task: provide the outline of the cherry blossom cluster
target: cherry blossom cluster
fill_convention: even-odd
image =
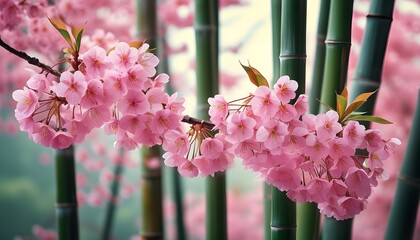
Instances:
[[[213,136],[211,130],[203,124],[193,124],[187,134],[181,129],[171,130],[164,135],[162,148],[167,152],[163,155],[166,165],[172,167],[177,167],[180,174],[185,177],[195,177],[200,173],[201,176],[213,175],[219,171],[224,171],[233,160],[234,156],[231,149],[231,145],[227,140],[223,133],[218,133]]]
[[[65,148],[72,144],[81,142],[92,129],[105,126],[105,133],[116,135],[116,146],[131,150],[142,144],[149,146],[161,144],[163,135],[168,131],[179,127],[183,109],[182,104],[184,100],[175,94],[171,96],[164,92],[164,87],[169,77],[165,74],[160,74],[155,77],[156,72],[155,68],[159,61],[157,57],[148,51],[149,45],[145,43],[137,48],[121,41],[107,54],[104,48],[94,47],[76,57],[69,56],[69,61],[74,69],[61,73],[58,81],[45,74],[34,72],[23,89],[17,90],[13,93],[13,98],[17,103],[15,115],[20,124],[21,130],[28,132],[29,136],[33,141],[46,147]]]
[[[383,163],[400,143],[395,137],[388,140],[383,139],[378,130],[366,130],[364,126],[355,121],[340,122],[338,113],[332,110],[318,115],[306,114],[308,107],[306,95],[300,95],[293,105],[289,102],[296,97],[295,92],[298,86],[296,81],[290,80],[288,76],[282,76],[272,90],[265,86],[259,86],[255,92],[244,98],[242,103],[228,102],[222,96],[218,95],[209,99],[210,107],[209,113],[213,122],[225,142],[229,143],[234,154],[242,158],[244,166],[258,173],[268,182],[282,191],[286,191],[289,198],[297,202],[313,202],[317,203],[321,213],[340,220],[349,218],[363,210],[373,187],[378,185],[378,179],[385,177]]]

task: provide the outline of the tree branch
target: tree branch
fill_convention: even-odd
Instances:
[[[0,46],[2,47],[11,53],[27,61],[29,64],[34,65],[58,77],[61,75],[58,71],[55,70],[51,67],[39,61],[39,59],[30,56],[24,52],[19,51],[15,49],[3,41],[0,36]]]
[[[201,124],[205,127],[211,129],[213,129],[215,126],[215,124],[209,121],[205,120],[203,120],[191,117],[187,115],[185,115],[181,121],[186,123],[193,124]]]
[[[30,56],[24,52],[19,51],[15,49],[3,41],[0,36],[0,46],[1,46],[8,51],[13,54],[27,61],[29,64],[34,65],[54,75],[59,77],[61,74],[57,71],[55,70],[51,67],[45,64],[40,62],[39,59]],[[209,121],[195,118],[185,115],[181,121],[190,124],[201,124],[205,127],[211,129],[215,128],[215,124]]]

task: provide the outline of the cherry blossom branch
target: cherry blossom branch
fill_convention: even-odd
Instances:
[[[11,53],[27,61],[29,64],[34,65],[42,69],[47,72],[59,77],[61,74],[57,71],[55,70],[51,67],[39,61],[39,59],[30,56],[26,53],[15,49],[3,41],[0,36],[0,46],[2,47]]]
[[[181,121],[186,123],[193,124],[201,124],[205,127],[211,129],[213,129],[215,126],[215,124],[207,120],[203,120],[191,117],[187,115],[184,115],[183,119]]]
[[[27,61],[29,64],[34,65],[56,76],[60,76],[61,74],[57,71],[55,70],[51,67],[39,61],[39,59],[30,56],[26,53],[15,49],[3,41],[0,36],[0,46],[1,46],[8,51],[13,54]],[[211,129],[215,128],[215,124],[207,120],[203,120],[192,117],[185,115],[181,121],[190,124],[201,124],[205,127]]]

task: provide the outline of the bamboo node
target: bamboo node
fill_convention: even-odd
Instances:
[[[369,14],[368,13],[367,18],[372,18],[383,19],[393,21],[393,20],[392,16],[389,16],[377,14]]]
[[[324,41],[326,42],[324,43],[329,44],[338,44],[347,45],[351,45],[351,42],[349,41],[343,41],[331,39],[328,39]]]
[[[195,32],[196,31],[200,31],[198,32],[202,31],[204,32],[207,31],[217,31],[217,27],[214,25],[194,25]]]
[[[306,59],[307,57],[307,55],[305,54],[288,54],[284,55],[280,55],[280,57],[278,57],[282,60],[291,59]]]
[[[57,203],[56,201],[55,206],[57,208],[75,208],[77,207],[77,203]]]
[[[295,230],[297,227],[297,225],[285,226],[279,226],[269,225],[271,226],[271,230],[275,231],[290,230]]]

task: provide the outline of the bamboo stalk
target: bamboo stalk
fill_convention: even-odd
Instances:
[[[329,16],[331,0],[321,0],[321,3],[319,13],[317,32],[317,38],[316,45],[314,66],[312,78],[312,84],[310,93],[309,97],[310,113],[315,114],[319,114],[319,108],[320,102],[316,99],[320,99],[321,95],[322,86],[324,71],[325,64],[326,46],[325,42],[327,33]]]
[[[176,219],[176,228],[177,240],[186,240],[186,231],[184,221],[183,198],[182,184],[182,180],[177,168],[169,167],[169,169],[171,182],[170,186],[172,191],[172,197],[175,205]],[[159,50],[158,52],[160,61],[158,67],[158,72],[166,73],[170,73],[169,61],[166,49],[166,38],[164,34],[159,40]],[[166,83],[166,92],[171,96],[174,92],[171,82]],[[160,28],[161,32],[166,33],[166,27],[161,25]]]
[[[273,48],[272,55],[273,71],[272,84],[273,86],[280,76],[280,39],[281,31],[280,33],[281,25],[281,0],[271,0],[271,6],[272,28],[272,46]],[[265,182],[263,183],[264,193],[264,236],[265,240],[271,240],[271,215],[272,193],[272,187]]]
[[[355,76],[352,82],[352,86],[350,98],[353,99],[360,94],[366,92],[371,92],[379,89],[382,76],[383,63],[386,50],[388,37],[392,21],[392,17],[394,4],[394,0],[380,1],[382,0],[372,0],[367,18],[366,29],[363,38],[360,58],[356,69]],[[367,114],[373,114],[374,107],[377,95],[375,93],[368,102],[361,107],[359,111],[367,112]],[[365,127],[369,127],[369,122],[364,122]]]
[[[115,164],[113,174],[114,174],[114,178],[110,188],[111,188],[111,195],[109,200],[107,203],[105,217],[104,225],[102,231],[102,235],[101,239],[106,240],[111,239],[113,222],[118,202],[117,202],[120,186],[120,178],[122,174],[124,169],[122,160],[124,156],[123,150],[119,150],[119,157],[118,155],[119,160]]]
[[[218,0],[195,0],[195,6],[196,15],[195,22],[196,56],[197,66],[196,70],[197,82],[197,98],[198,116],[202,119],[209,119],[207,99],[212,96],[218,93]],[[220,240],[227,239],[226,195],[226,179],[225,172],[218,172],[212,177],[207,177],[206,182],[206,239],[216,239]]]
[[[75,173],[75,169],[74,148],[71,144],[69,148],[56,151],[55,165],[56,175],[56,206],[57,236],[59,240],[75,240],[79,239],[78,213],[76,188]]]
[[[142,239],[164,239],[163,224],[163,216],[162,185],[162,167],[152,168],[146,163],[155,157],[161,159],[162,153],[160,147],[156,146],[151,148],[142,147],[141,152],[141,179],[140,190],[142,195],[141,200],[141,211],[142,209],[141,220],[142,225],[141,227],[140,234]],[[157,14],[156,0],[137,0],[137,21],[138,35],[141,40],[146,40],[150,47],[150,49],[156,49],[158,41],[157,32]]]
[[[159,148],[155,147],[150,148],[142,147],[141,152],[141,182],[140,186],[141,192],[141,226],[140,235],[143,240],[153,240],[164,239],[163,226],[162,191],[162,178],[161,167],[152,168],[146,163],[154,158],[161,158],[162,153]]]
[[[352,20],[353,0],[331,0],[330,15],[328,26],[326,44],[326,55],[324,73],[323,84],[321,94],[321,101],[335,108],[335,93],[341,93],[346,83],[348,64],[351,42],[351,26]],[[321,104],[320,108],[320,112],[324,112],[328,109]]]
[[[385,236],[385,240],[398,239],[413,239],[416,222],[416,219],[419,202],[420,176],[420,160],[419,162],[420,154],[419,148],[420,144],[420,91],[418,97],[416,110],[413,121],[406,151],[398,179],[397,190],[392,205]]]
[[[326,46],[326,55],[323,82],[321,96],[321,101],[328,104],[334,108],[336,105],[335,103],[336,93],[340,93],[344,88],[346,81],[351,42],[351,28],[352,20],[353,0],[331,0],[330,14],[327,33]],[[342,221],[338,221],[332,218],[326,218],[323,227],[322,239],[351,239],[352,219]],[[324,112],[328,109],[321,104],[320,108],[320,112]]]
[[[309,108],[310,113],[315,114],[319,113],[319,103],[318,99],[320,99],[324,69],[326,50],[325,43],[328,25],[330,5],[330,0],[322,0],[320,6],[318,22],[316,46],[314,68],[312,78],[312,83],[309,101],[310,110]],[[306,203],[302,204],[297,204],[297,240],[304,240],[319,239],[319,232],[320,214],[316,203]]]
[[[288,75],[299,83],[299,87],[296,92],[297,96],[305,92],[305,75],[306,53],[306,12],[307,4],[306,0],[282,0],[281,11],[281,29],[280,62],[280,75]],[[272,187],[272,203],[271,226],[271,239],[275,240],[280,239],[296,239],[296,204],[287,197],[286,193]]]

